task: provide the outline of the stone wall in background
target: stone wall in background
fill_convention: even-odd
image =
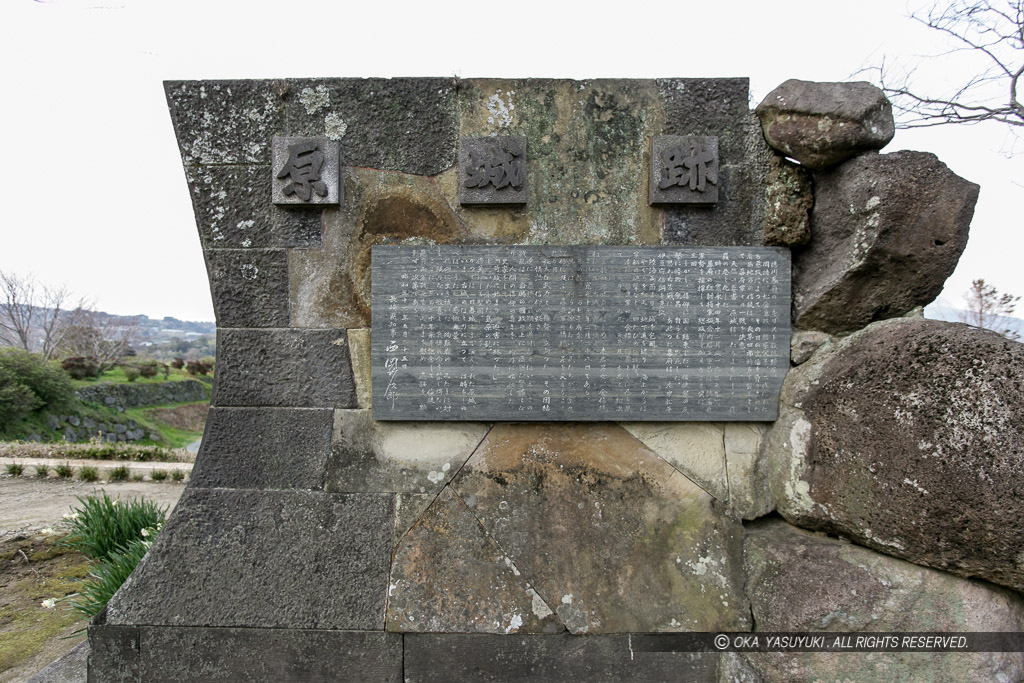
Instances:
[[[940,290],[963,249],[978,187],[954,175],[931,154],[878,152],[892,137],[892,113],[882,94],[867,84],[784,83],[751,113],[746,79],[595,80],[591,81],[437,79],[170,82],[166,89],[210,277],[219,330],[216,390],[205,439],[186,494],[151,552],[91,628],[91,680],[242,678],[270,669],[295,678],[347,671],[360,680],[677,680],[1022,680],[1024,660],[1014,652],[952,657],[886,655],[651,653],[643,632],[811,630],[1021,630],[1019,508],[1021,346],[981,332],[911,317]],[[377,244],[775,245],[793,249],[793,358],[776,423],[430,423],[373,421],[370,379],[370,248]],[[294,208],[270,203],[273,136],[320,136],[341,142],[345,201],[340,207]],[[653,135],[717,136],[721,158],[718,205],[674,207],[648,205],[648,166]],[[461,206],[456,163],[459,136],[525,136],[530,178],[525,206]]]
[[[203,383],[197,380],[180,381],[140,384],[116,384],[102,383],[95,386],[82,388],[76,392],[81,400],[96,404],[122,412],[129,408],[176,403],[185,403],[202,401],[207,397]]]

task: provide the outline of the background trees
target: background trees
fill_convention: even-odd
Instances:
[[[1020,296],[1015,296],[1005,293],[1001,293],[993,286],[986,283],[984,279],[977,279],[972,282],[971,288],[965,296],[967,307],[961,314],[961,321],[981,328],[995,331],[1013,340],[1020,340],[1021,336],[1015,327],[1008,323],[1006,319],[1014,313],[1016,305],[1020,300]]]

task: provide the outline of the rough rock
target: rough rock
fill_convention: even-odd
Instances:
[[[836,83],[803,81],[791,78],[769,93],[755,110],[761,121],[764,137],[773,148],[813,169],[821,169],[838,163],[860,152],[881,149],[894,137],[895,129],[891,105],[881,90],[867,82]]]
[[[530,586],[512,561],[486,533],[463,501],[446,487],[395,550],[388,593],[386,624],[389,631],[415,632],[498,633],[555,633],[563,629],[553,611]]]
[[[1014,592],[894,559],[851,544],[794,528],[781,520],[766,520],[748,527],[745,545],[748,573],[747,590],[758,631],[776,632],[930,632],[1021,631],[1024,626],[1024,600]],[[841,653],[780,653],[746,654],[747,661],[768,681],[851,680],[936,681],[986,683],[993,680],[1016,681],[1024,679],[1024,657],[1019,653],[888,653],[874,652],[853,654]]]
[[[799,365],[805,362],[823,345],[830,339],[829,335],[818,331],[798,331],[793,334],[791,340],[791,362],[795,365]]]
[[[810,212],[814,205],[814,197],[812,181],[808,171],[776,154],[771,154],[765,189],[766,212],[764,226],[764,239],[767,246],[796,246],[808,243],[811,239],[811,229]]]
[[[812,215],[813,241],[805,248],[794,251],[793,270],[794,323],[800,328],[836,333],[854,331],[871,322],[902,315],[917,306],[927,305],[938,295],[964,249],[979,187],[955,175],[932,154],[904,151],[886,155],[866,154],[815,176],[815,203]]]
[[[755,519],[772,511],[774,507],[769,490],[767,475],[761,454],[761,445],[766,429],[763,423],[730,422],[724,424],[724,442],[729,490],[729,504],[734,514],[743,519]]]
[[[335,414],[333,444],[327,475],[326,490],[336,492],[438,493],[459,470],[487,433],[490,425],[479,423],[464,423],[386,422],[373,420],[370,410],[337,410]]]
[[[551,424],[531,425],[497,425],[450,484],[531,585],[570,631],[579,634],[705,630],[747,630],[750,626],[749,612],[742,593],[741,525],[726,515],[723,506],[618,426]]]
[[[286,327],[289,322],[289,293],[288,258],[286,250],[228,249],[208,250],[205,255],[214,307],[218,326],[251,328],[270,327]]]
[[[783,388],[779,421],[772,428],[766,453],[769,462],[772,494],[782,515],[797,526],[837,533],[883,553],[960,575],[981,578],[1020,590],[1024,589],[1024,504],[1020,494],[1024,486],[1024,346],[993,333],[957,323],[908,318],[878,323],[836,343],[790,373]]]

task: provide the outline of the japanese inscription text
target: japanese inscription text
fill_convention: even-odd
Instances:
[[[789,367],[790,272],[789,251],[775,248],[729,247],[671,248],[645,247],[376,246],[372,255],[373,365],[373,411],[375,419],[430,420],[588,421],[775,420],[781,383]]]

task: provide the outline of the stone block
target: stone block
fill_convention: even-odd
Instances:
[[[362,409],[372,409],[372,387],[371,330],[367,328],[347,329],[349,347],[358,403],[358,407]]]
[[[222,406],[285,407],[319,407],[350,408],[355,406],[356,399],[346,335],[339,330],[268,330],[222,329],[218,332],[218,357],[213,405]]]
[[[397,171],[422,175],[436,175],[455,164],[457,140],[457,83],[451,78],[335,78],[331,79],[290,79],[285,97],[288,135],[321,136],[341,141],[343,165]]]
[[[753,168],[724,163],[719,169],[718,202],[713,205],[670,205],[663,207],[665,214],[663,243],[675,246],[760,246],[764,244],[763,228],[752,224],[753,204],[761,201],[758,195],[761,190]]]
[[[406,634],[405,639],[405,682],[410,683],[446,683],[450,681],[466,681],[498,683],[508,681],[529,681],[533,683],[563,683],[567,681],[595,681],[623,683],[644,683],[686,681],[690,683],[719,683],[719,655],[715,653],[660,653],[632,652],[631,642],[637,635],[618,635],[578,637],[570,635],[526,635],[514,636],[479,634]]]
[[[68,652],[42,669],[26,680],[26,683],[85,683],[87,679],[89,648],[89,641],[83,641]]]
[[[286,250],[218,249],[205,252],[206,260],[211,287],[211,292],[218,326],[251,328],[270,327],[287,327],[290,319],[289,306],[288,258]]]
[[[335,414],[333,444],[327,476],[327,491],[343,492],[437,493],[451,480],[486,435],[490,425],[479,423],[460,423],[382,422],[373,420],[370,410],[337,410]]]
[[[405,493],[395,494],[395,525],[394,542],[396,546],[401,539],[411,528],[436,498],[438,494],[432,493],[427,494]]]
[[[140,630],[133,626],[118,626],[109,624],[91,625],[88,628],[89,647],[88,664],[88,683],[140,683]]]
[[[653,136],[651,146],[649,188],[649,204],[687,205],[694,204],[704,205],[718,203],[719,148],[717,136],[662,136]]]
[[[748,526],[745,546],[749,577],[747,589],[758,630],[808,632],[831,631],[858,632],[1020,632],[1024,626],[1024,601],[1019,594],[980,582],[970,581],[894,559],[846,542],[797,529],[780,520],[767,520]],[[848,653],[793,653],[744,654],[766,680],[835,680],[964,681],[1021,680],[1024,676],[1024,660],[1019,653],[1004,652],[954,653],[859,653],[854,658]]]
[[[582,81],[535,79],[509,80],[469,79],[459,81],[459,136],[524,136],[528,141],[529,185],[527,206],[496,209],[459,206],[459,173],[446,174],[439,179],[439,185],[474,238],[512,243],[547,244],[656,244],[660,242],[661,211],[647,205],[647,157],[650,135],[661,134],[662,104],[654,80],[594,80]]]
[[[794,525],[841,535],[879,552],[967,577],[982,579],[1024,591],[1024,567],[1021,563],[1024,540],[1024,475],[1019,456],[1024,444],[1024,346],[992,332],[960,324],[905,317],[876,323],[825,348],[789,373],[781,395],[780,418],[772,427],[766,449],[772,495],[780,513]]]
[[[288,87],[283,81],[265,80],[224,80],[220,81],[166,81],[164,86],[170,112],[184,165],[211,164],[271,164],[271,137],[285,128],[285,101],[283,97]]]
[[[530,586],[512,561],[486,533],[462,500],[446,487],[426,512],[395,548],[389,587],[386,623],[389,631],[412,632],[503,633],[554,633],[564,629],[551,609]]]
[[[729,504],[735,514],[746,520],[755,519],[767,514],[774,509],[769,489],[767,467],[761,455],[761,444],[767,427],[760,423],[724,423],[724,446],[729,488]]]
[[[814,204],[813,184],[810,173],[804,168],[797,165],[776,154],[770,154],[769,159],[769,167],[766,179],[764,236],[766,245],[781,246],[798,246],[808,243],[811,239],[811,222],[810,213]]]
[[[740,164],[744,158],[746,122],[749,116],[749,78],[696,78],[692,79],[670,78],[656,81],[664,113],[663,135],[678,135],[717,136],[719,140],[719,150],[724,164]]]
[[[327,328],[331,327],[364,328],[370,324],[370,282],[371,246],[378,244],[446,244],[461,242],[467,235],[445,198],[429,178],[399,173],[353,168],[347,175],[345,207],[326,210],[323,249],[293,250],[290,255],[292,325],[299,327]]]
[[[858,153],[882,148],[894,137],[895,129],[892,107],[882,90],[867,82],[851,82],[837,83],[804,81],[791,78],[770,92],[755,110],[762,123],[765,138],[773,148],[813,169],[820,169],[836,164]]]
[[[450,484],[530,584],[570,631],[577,634],[706,630],[749,630],[749,612],[743,593],[742,526],[727,516],[723,506],[618,426],[566,424],[504,425],[496,426]]]
[[[308,630],[143,627],[142,680],[149,682],[212,681],[364,681],[400,683],[402,679],[402,639],[400,635],[374,632]]]
[[[619,423],[622,427],[651,450],[718,500],[729,503],[729,483],[726,471],[726,460],[722,424],[714,423]]]
[[[343,495],[301,491],[262,491],[187,488],[173,515],[144,560],[108,605],[108,623],[119,625],[188,626],[360,630],[382,630],[394,525],[392,495]]]
[[[506,205],[527,203],[528,191],[528,168],[527,141],[525,136],[490,136],[478,137],[464,136],[460,139],[459,158],[459,203],[463,205],[499,204]]]
[[[322,207],[277,207],[269,201],[271,190],[270,165],[234,165],[229,166],[186,166],[185,171],[202,246],[206,250],[221,248],[276,248],[320,246],[323,227]]]
[[[340,146],[337,141],[325,138],[311,137],[275,136],[272,141],[272,158],[271,175],[272,201],[275,205],[308,206],[338,205],[344,201],[343,169],[340,162]]]
[[[203,488],[323,490],[327,465],[330,454],[333,414],[331,409],[247,408],[211,407],[200,452],[190,476],[191,486]]]
[[[815,203],[812,215],[813,239],[807,247],[794,253],[793,268],[794,323],[798,328],[835,334],[857,330],[874,321],[901,316],[916,307],[926,305],[935,298],[954,269],[967,242],[969,227],[980,187],[954,174],[931,153],[903,151],[882,155],[872,153],[861,155],[829,170],[815,173]]]

